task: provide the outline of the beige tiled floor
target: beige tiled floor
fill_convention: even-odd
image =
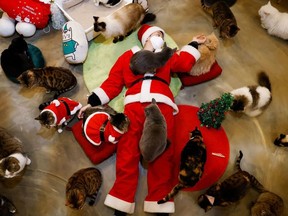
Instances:
[[[217,59],[223,70],[222,75],[214,80],[181,90],[176,100],[180,104],[189,104],[198,106],[217,97],[222,93],[245,85],[256,84],[256,75],[259,70],[264,70],[269,74],[272,84],[273,102],[263,115],[256,118],[241,117],[237,118],[228,115],[223,125],[230,143],[230,161],[223,178],[233,173],[235,158],[240,148],[244,154],[241,167],[256,176],[263,185],[268,189],[278,194],[288,203],[288,150],[273,146],[273,140],[280,133],[288,133],[288,125],[287,120],[288,110],[287,88],[288,79],[285,74],[288,70],[288,42],[271,36],[260,26],[260,21],[257,10],[268,1],[258,0],[240,0],[231,8],[241,29],[235,38],[228,40],[221,40]],[[34,119],[39,113],[37,106],[47,97],[42,89],[26,90],[7,80],[1,69],[0,94],[1,103],[0,112],[1,125],[21,139],[33,163],[27,169],[23,178],[12,182],[5,181],[0,185],[1,193],[13,200],[19,211],[18,215],[42,216],[84,215],[101,215],[105,216],[112,215],[113,210],[106,207],[103,203],[105,197],[113,183],[115,176],[115,156],[97,166],[103,172],[104,182],[95,207],[86,207],[80,212],[73,211],[65,207],[65,185],[68,178],[78,169],[92,165],[72,136],[71,132],[65,130],[62,134],[42,128]],[[157,19],[153,24],[160,26],[172,37],[180,47],[190,42],[193,36],[199,33],[210,34],[213,30],[218,37],[218,29],[213,29],[211,17],[200,8],[200,1],[190,0],[149,0],[150,11],[156,13]],[[61,44],[62,40],[61,32],[52,30],[48,34],[41,31],[26,41],[39,47],[42,51],[47,65],[67,67],[74,71],[80,86],[74,91],[71,97],[85,104],[85,97],[88,92],[83,81],[82,72],[82,65],[69,65],[63,57]],[[240,216],[249,215],[249,203],[256,198],[257,193],[251,190],[244,199],[235,205],[224,208],[215,208],[206,214],[196,205],[196,200],[200,192],[182,192],[175,198],[176,208],[175,216],[199,216],[203,215],[212,216]],[[146,192],[146,182],[145,171],[141,170],[141,176],[137,195],[135,216],[146,215],[143,211],[143,202]],[[12,38],[0,38],[0,52],[9,46]],[[272,4],[281,10],[288,12],[288,6],[287,1],[282,1],[279,6],[272,0]],[[284,215],[288,215],[287,207]]]

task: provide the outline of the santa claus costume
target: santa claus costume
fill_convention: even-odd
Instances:
[[[158,68],[155,74],[134,75],[129,66],[130,60],[134,53],[140,50],[139,46],[135,46],[120,56],[110,71],[109,76],[98,88],[94,89],[92,93],[88,98],[88,103],[92,106],[108,104],[107,103],[121,93],[123,86],[127,88],[124,101],[124,112],[130,120],[129,130],[121,138],[118,143],[116,165],[116,180],[105,200],[105,205],[113,208],[119,211],[131,214],[134,212],[135,204],[135,196],[138,182],[139,172],[139,162],[140,158],[139,143],[141,136],[145,119],[144,108],[155,98],[159,107],[167,122],[167,131],[168,139],[172,140],[174,116],[178,112],[178,108],[174,101],[174,98],[169,86],[171,79],[171,73],[178,72],[188,73],[200,56],[197,42],[192,42],[188,45],[185,45],[179,52],[175,53],[167,62],[165,66]],[[157,204],[157,201],[163,198],[173,187],[171,179],[173,167],[174,142],[170,146],[162,155],[148,165],[147,179],[148,187],[148,193],[144,202],[144,211],[153,213],[173,213],[175,209],[173,201],[162,204]],[[165,33],[161,28],[154,26],[150,26],[145,24],[138,30],[138,38],[141,42],[143,46],[152,34],[156,32],[161,31],[164,37]]]

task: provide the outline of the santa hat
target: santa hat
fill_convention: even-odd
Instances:
[[[163,37],[165,34],[164,30],[156,26],[151,26],[147,24],[143,24],[139,30],[138,33],[138,38],[142,45],[144,46],[146,42],[146,41],[151,34],[155,32],[160,31],[163,33]]]

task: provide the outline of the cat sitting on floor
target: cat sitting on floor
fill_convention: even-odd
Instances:
[[[23,147],[21,141],[17,138],[12,135],[5,129],[0,127],[0,177],[8,178],[12,178],[19,175],[23,171],[26,166],[26,165],[30,165],[31,161],[26,154],[23,149]]]
[[[284,13],[279,12],[276,8],[271,5],[270,1],[265,5],[264,5],[259,9],[258,13],[261,19],[261,26],[265,29],[267,29],[268,33],[271,35],[279,37],[287,41],[288,37],[288,13]]]
[[[230,92],[234,98],[233,102],[230,108],[230,112],[231,111],[238,114],[243,114],[243,113],[251,117],[254,117],[260,115],[268,106],[271,103],[272,99],[271,88],[271,84],[268,75],[264,72],[260,72],[258,75],[258,85],[248,86],[236,89]]]

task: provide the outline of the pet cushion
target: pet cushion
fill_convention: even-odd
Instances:
[[[108,76],[110,70],[113,65],[121,54],[130,49],[137,44],[141,48],[141,44],[137,36],[137,31],[134,31],[130,36],[126,37],[123,41],[116,43],[112,42],[113,38],[107,40],[101,35],[94,39],[89,48],[88,55],[86,60],[83,65],[83,73],[84,81],[87,87],[90,92],[100,85]],[[112,108],[119,112],[123,112],[124,104],[124,96],[125,89],[123,89],[122,93],[112,100],[109,104]],[[177,95],[181,87],[181,81],[177,78],[173,78],[172,77],[170,87],[175,97]],[[169,47],[174,48],[178,46],[176,44],[170,36],[166,34],[164,39]]]
[[[65,58],[68,63],[75,64],[83,63],[85,60],[87,56],[88,52],[88,43],[85,32],[83,28],[78,22],[74,21],[68,21],[63,25],[62,29],[62,33],[63,43],[62,42],[63,47],[63,51]]]
[[[73,125],[71,129],[76,140],[79,143],[86,155],[90,160],[93,164],[99,164],[110,157],[111,156],[115,153],[117,148],[117,143],[116,145],[112,143],[108,142],[102,142],[102,144],[98,146],[92,144],[87,140],[83,134],[82,125],[83,121],[81,120],[80,120]]]
[[[182,150],[188,141],[190,133],[197,126],[201,132],[206,146],[207,154],[207,158],[202,177],[198,183],[192,187],[184,189],[190,191],[197,191],[202,190],[209,187],[220,179],[220,178],[224,173],[228,164],[230,153],[230,148],[228,139],[224,130],[222,127],[218,129],[202,127],[197,115],[198,107],[191,106],[185,105],[178,105],[179,109],[179,113],[175,116],[174,137],[173,142],[175,142],[177,147],[175,150],[175,159],[174,157],[175,165],[175,185],[178,181],[178,175],[179,171],[181,154]]]
[[[202,74],[198,76],[194,76],[183,73],[177,75],[180,79],[184,88],[186,86],[191,86],[202,83],[208,81],[217,77],[222,73],[222,69],[219,65],[217,61],[215,61],[215,62],[211,67],[210,71],[206,73]]]
[[[41,68],[45,67],[45,61],[42,53],[40,49],[37,47],[31,44],[28,44],[28,50],[27,52],[30,57],[31,58],[34,65],[34,68]]]
[[[63,9],[67,9],[76,5],[83,1],[84,0],[63,0],[62,3]]]

